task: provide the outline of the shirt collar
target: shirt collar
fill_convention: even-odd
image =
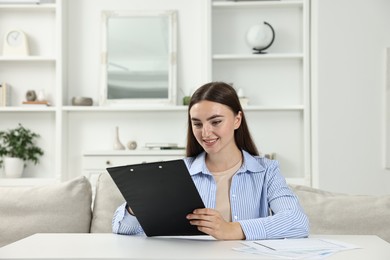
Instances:
[[[202,152],[194,159],[192,163],[189,167],[190,173],[190,175],[194,175],[196,174],[203,173],[211,175],[206,166],[205,160],[206,156],[206,152]]]
[[[243,164],[241,167],[238,172],[257,173],[265,171],[265,168],[258,162],[258,158],[254,156],[253,156],[244,150],[242,150],[243,156]],[[205,174],[212,175],[207,168],[205,163],[206,153],[202,152],[195,158],[189,166],[190,175],[195,175],[201,173]]]

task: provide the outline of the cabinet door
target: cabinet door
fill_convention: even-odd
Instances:
[[[136,154],[132,155],[124,155],[120,156],[114,155],[90,156],[83,156],[83,171],[94,170],[98,170],[105,171],[106,168],[124,165],[145,163],[170,160],[179,159],[183,158],[184,154],[182,155],[168,154],[162,155],[152,154],[154,155]]]
[[[148,153],[147,151],[140,152],[128,153],[125,150],[122,155],[110,155],[109,153],[102,155],[83,155],[83,174],[89,178],[94,187],[99,175],[103,173],[107,173],[106,168],[124,165],[145,163],[150,162],[162,161],[180,159],[184,157],[185,151],[178,151],[171,153],[165,151],[160,153],[151,151],[153,152]]]

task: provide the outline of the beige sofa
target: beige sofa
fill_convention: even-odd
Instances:
[[[111,232],[111,222],[114,211],[124,200],[108,174],[101,174],[98,179],[94,201],[92,203],[92,190],[89,181],[84,177],[79,177],[66,182],[39,187],[27,188],[14,187],[0,188],[0,247],[35,233],[104,233]],[[358,196],[332,193],[303,186],[291,186],[299,198],[302,205],[310,220],[310,234],[375,234],[390,242],[390,196]]]
[[[69,181],[51,185],[29,188],[12,187],[0,188],[0,247],[36,233],[106,233],[111,232],[111,222],[114,210],[125,201],[108,174],[101,174],[97,182],[95,199],[92,202],[92,190],[91,185],[86,177],[79,177]]]

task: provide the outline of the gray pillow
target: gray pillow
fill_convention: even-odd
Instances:
[[[32,187],[0,187],[0,247],[31,235],[37,233],[88,233],[90,229],[92,195],[90,182],[84,177],[79,177],[72,180],[65,182],[42,186]]]
[[[91,233],[112,233],[112,221],[115,210],[122,204],[126,201],[125,200],[117,187],[108,173],[103,173],[99,175],[96,187],[96,192],[93,209],[93,215],[91,227]]]
[[[372,235],[376,235],[389,242],[390,242],[390,195],[382,196],[354,195],[335,193],[303,186],[295,185],[290,186],[299,198],[301,204],[309,218],[310,224],[310,234],[319,234]]]

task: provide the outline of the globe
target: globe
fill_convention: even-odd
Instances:
[[[265,53],[264,50],[268,48],[273,44],[275,37],[275,33],[273,27],[268,23],[264,21],[258,24],[251,26],[248,31],[246,37],[247,42],[250,47],[254,50],[256,54],[261,54]]]

